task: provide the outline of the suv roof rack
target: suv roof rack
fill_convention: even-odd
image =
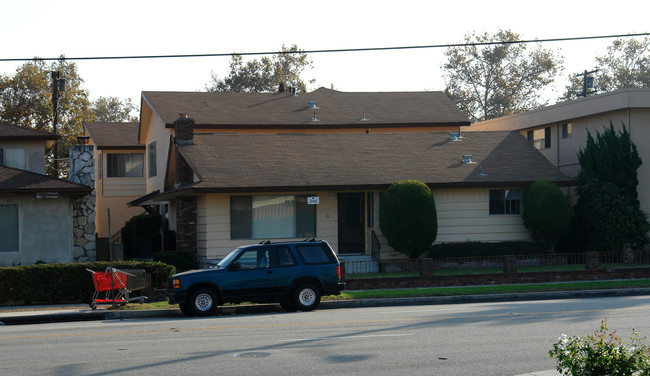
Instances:
[[[271,241],[269,240],[264,240],[266,241],[262,241],[257,244],[271,244]]]
[[[316,242],[321,241],[315,238],[309,238],[307,239],[302,240],[305,242]]]

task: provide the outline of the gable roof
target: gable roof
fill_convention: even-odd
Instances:
[[[144,149],[145,145],[139,144],[138,139],[138,123],[123,123],[101,122],[92,122],[84,125],[92,140],[93,144],[100,150],[105,149]]]
[[[201,180],[188,188],[196,192],[281,191],[311,191],[321,189],[384,189],[397,180],[413,179],[421,181],[432,187],[466,187],[512,185],[524,185],[537,180],[550,180],[561,186],[575,185],[575,180],[562,174],[518,132],[464,132],[462,141],[451,141],[448,133],[435,133],[365,134],[329,134],[229,135],[195,134],[194,144],[179,145],[180,152]],[[472,154],[473,164],[463,164],[463,155]]]
[[[400,125],[405,126],[465,126],[470,124],[468,117],[442,92],[437,91],[419,92],[343,92],[322,88],[309,93],[299,93],[295,96],[289,93],[171,92],[158,92],[146,91],[142,93],[143,107],[146,103],[169,128],[181,113],[186,113],[195,120],[197,127],[271,127],[276,128],[337,127],[375,127]],[[310,102],[315,102],[317,109],[310,109]],[[314,112],[318,121],[314,121]]]
[[[30,171],[22,170],[4,166],[0,166],[0,193],[16,193],[21,194],[39,192],[54,192],[72,194],[89,194],[93,189],[87,186],[56,178],[36,173]]]
[[[39,139],[46,140],[56,140],[61,137],[49,132],[28,128],[18,126],[6,123],[0,122],[0,139],[9,140]]]

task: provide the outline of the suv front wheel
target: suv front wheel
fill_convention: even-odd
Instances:
[[[299,286],[294,290],[293,297],[293,302],[295,307],[303,311],[310,311],[314,309],[319,305],[321,296],[320,290],[316,286],[312,284],[304,284]]]
[[[217,308],[218,304],[218,300],[216,295],[214,291],[210,288],[202,287],[204,288],[199,288],[193,291],[189,296],[187,304],[192,313],[198,316],[209,316],[213,315]]]

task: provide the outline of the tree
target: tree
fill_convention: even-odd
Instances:
[[[83,88],[84,81],[78,74],[76,64],[67,61],[62,57],[48,66],[43,60],[37,59],[32,60],[17,68],[13,76],[4,75],[0,76],[0,120],[20,126],[53,132],[52,71],[60,71],[60,77],[66,80],[65,91],[61,91],[58,102],[58,116],[59,124],[55,132],[62,137],[58,143],[59,171],[54,174],[52,157],[48,157],[47,172],[57,176],[67,176],[68,167],[69,147],[76,143],[76,137],[83,133],[83,121],[93,119],[87,90]]]
[[[307,91],[307,85],[301,76],[305,69],[312,68],[314,63],[295,44],[288,48],[283,45],[280,52],[270,57],[263,57],[258,60],[254,59],[244,63],[242,55],[233,54],[230,63],[230,72],[225,78],[221,79],[213,73],[211,81],[206,86],[206,91],[231,92],[275,92],[280,84],[287,86],[293,86],[302,91]],[[314,78],[307,83],[314,83]]]
[[[131,115],[137,108],[132,102],[130,98],[123,100],[117,97],[100,97],[92,103],[91,107],[94,117],[94,121],[111,122],[138,122],[138,117]]]
[[[437,216],[434,198],[429,188],[423,183],[414,180],[396,181],[380,197],[380,227],[390,246],[397,251],[405,254],[412,258],[416,258],[422,254],[431,250],[432,245],[437,235]]]
[[[646,214],[641,210],[636,188],[638,184],[637,171],[642,162],[624,124],[622,130],[617,133],[610,121],[610,127],[605,129],[602,134],[596,132],[596,139],[588,132],[586,148],[580,150],[578,154],[581,169],[578,175],[579,184],[577,191],[579,198],[574,208],[575,212],[576,235],[587,249],[601,251],[620,250],[626,244],[636,247],[645,246],[650,241],[648,234],[650,227]]]
[[[447,60],[441,67],[445,70],[446,94],[474,121],[485,120],[537,108],[548,103],[540,101],[540,92],[551,83],[558,72],[562,70],[563,58],[555,52],[543,49],[541,45],[529,50],[525,43],[514,43],[520,40],[520,36],[509,30],[500,30],[492,36],[487,33],[480,35],[474,34],[465,36],[466,46],[450,47],[445,53]]]
[[[633,87],[641,88],[650,87],[650,36],[643,39],[630,38],[614,40],[607,50],[605,54],[595,58],[598,72],[594,75],[594,87],[597,92],[607,92],[619,89]],[[583,91],[583,80],[581,72],[569,76],[569,83],[566,87],[565,92],[559,100],[564,101],[577,99]]]
[[[571,211],[568,202],[559,188],[554,183],[547,181],[537,181],[529,185],[524,192],[523,197],[523,213],[522,215],[525,227],[530,231],[533,239],[539,242],[552,245],[568,230],[570,223]]]

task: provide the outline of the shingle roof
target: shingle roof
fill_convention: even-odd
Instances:
[[[208,135],[196,134],[193,145],[182,145],[179,149],[201,180],[192,189],[219,192],[243,190],[253,191],[310,190],[337,187],[357,188],[386,187],[396,180],[415,179],[436,187],[459,187],[492,186],[503,184],[524,184],[538,180],[549,180],[561,185],[573,185],[575,181],[561,173],[518,132],[464,132],[462,141],[451,141],[448,133],[436,133],[364,134]],[[463,155],[472,155],[473,164],[463,164]]]
[[[138,123],[121,123],[99,122],[86,123],[85,127],[93,142],[99,150],[106,149],[144,148],[144,145],[138,144]]]
[[[44,192],[53,192],[75,194],[89,194],[92,190],[90,187],[83,185],[24,170],[17,169],[3,166],[0,166],[0,193],[21,193]]]
[[[437,91],[419,92],[343,92],[321,88],[309,93],[300,93],[295,96],[288,93],[231,93],[209,92],[154,92],[148,91],[142,93],[143,104],[147,102],[167,126],[171,126],[181,113],[186,113],[195,120],[197,126],[271,126],[275,128],[282,126],[320,127],[331,126],[356,126],[363,127],[392,126],[457,126],[470,124],[468,117],[442,92]],[[317,109],[309,109],[311,100],[315,102]],[[315,111],[318,121],[313,121]]]
[[[61,137],[52,133],[18,126],[6,123],[0,122],[0,139],[32,139],[55,140]]]

